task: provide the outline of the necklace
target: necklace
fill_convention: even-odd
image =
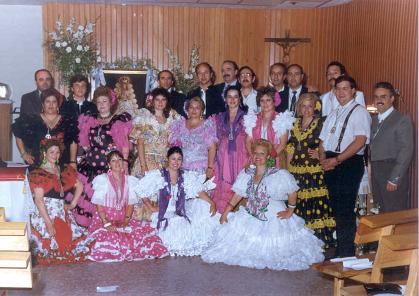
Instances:
[[[60,115],[56,115],[54,119],[50,120],[43,114],[41,114],[41,118],[42,118],[44,123],[46,124],[47,128],[47,134],[45,136],[46,139],[51,139],[52,137],[50,133],[50,129],[51,131],[57,124],[60,118]]]
[[[336,116],[332,129],[330,131],[331,134],[333,134],[335,133],[337,128],[337,124],[340,118],[344,115],[347,108],[345,108],[351,104],[349,103],[346,104],[346,105],[342,107],[343,108],[339,110],[339,106],[336,111]],[[338,111],[342,111],[343,112],[339,115],[340,112]]]
[[[103,145],[103,143],[101,137],[101,133],[103,126],[104,125],[100,124],[96,135],[95,140],[99,143],[97,144]]]
[[[298,142],[297,147],[297,151],[302,151],[301,142],[302,141],[307,138],[308,135],[311,134],[316,127],[318,122],[318,120],[315,121],[315,118],[313,118],[304,130],[302,127],[302,119],[301,122],[301,126],[300,124],[300,120],[295,121],[294,126],[294,135]],[[313,122],[315,122],[316,123],[312,125]]]

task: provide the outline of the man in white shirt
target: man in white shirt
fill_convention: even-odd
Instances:
[[[352,77],[344,75],[336,78],[336,96],[339,103],[339,107],[332,111],[324,123],[320,136],[321,141],[319,155],[322,166],[325,172],[325,182],[328,188],[334,215],[336,222],[337,246],[337,256],[344,257],[354,255],[355,249],[353,241],[356,229],[356,217],[354,211],[358,190],[364,171],[363,157],[365,146],[369,143],[370,135],[371,118],[366,108],[356,103],[354,98],[356,91],[356,83]]]
[[[334,91],[335,81],[339,76],[344,75],[348,75],[346,69],[344,65],[337,61],[331,61],[327,67],[326,76],[330,86],[331,90],[325,93],[320,97],[322,102],[322,116],[327,116],[335,109],[340,105],[337,99]],[[357,90],[355,96],[355,101],[359,104],[365,107],[365,103],[364,96],[363,92]]]
[[[394,87],[389,82],[378,82],[374,88],[374,102],[379,115],[373,117],[372,122],[371,138],[370,149],[372,185],[372,190],[374,202],[378,204],[380,212],[387,212],[407,209],[409,206],[408,202],[409,198],[409,169],[414,151],[412,122],[409,117],[398,112],[393,106],[396,94]]]
[[[254,88],[254,85],[256,80],[256,76],[254,71],[248,66],[244,66],[239,69],[239,80],[241,87],[241,91],[243,102],[243,104],[249,108],[248,110],[249,112],[258,113],[259,111],[256,100],[257,92]]]

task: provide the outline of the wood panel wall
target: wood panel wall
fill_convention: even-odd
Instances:
[[[44,29],[51,32],[58,17],[67,22],[72,16],[82,23],[86,20],[97,20],[96,32],[102,55],[109,62],[121,57],[150,58],[156,67],[162,69],[169,66],[169,60],[164,48],[172,48],[187,68],[190,50],[194,44],[199,45],[201,61],[207,61],[213,65],[220,81],[220,69],[222,61],[226,59],[233,59],[240,65],[249,65],[254,69],[261,84],[267,84],[269,65],[282,59],[282,51],[277,45],[263,42],[265,37],[283,37],[286,30],[291,30],[292,36],[311,38],[311,43],[300,45],[291,52],[291,63],[298,63],[303,66],[308,76],[308,84],[317,86],[322,91],[326,91],[325,66],[332,60],[341,60],[359,83],[359,88],[365,92],[367,103],[372,104],[372,85],[379,80],[388,80],[401,90],[404,100],[398,107],[401,111],[409,114],[414,121],[417,132],[417,48],[417,0],[353,0],[351,3],[329,8],[302,10],[277,10],[180,7],[133,5],[64,4],[54,3],[44,5],[43,10]],[[417,206],[417,157],[415,158],[412,171],[412,204]],[[48,55],[45,51],[45,60],[49,68]]]

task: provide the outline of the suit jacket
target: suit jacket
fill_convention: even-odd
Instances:
[[[289,110],[290,106],[289,105],[289,89],[290,89],[288,85],[284,85],[284,90],[279,93],[281,98],[281,104],[276,107],[276,111],[279,112],[283,112],[287,110]],[[301,95],[308,92],[308,88],[307,87],[303,85],[301,90],[300,95]]]
[[[207,118],[214,114],[217,114],[226,111],[226,109],[224,101],[219,95],[215,86],[211,85],[206,91],[206,109],[205,118]],[[187,101],[193,97],[197,96],[201,97],[202,95],[201,88],[199,87],[190,92],[187,97]]]
[[[395,164],[390,174],[389,180],[397,184],[400,177],[407,173],[413,154],[414,147],[413,138],[413,128],[412,123],[409,117],[394,109],[383,122],[379,125],[378,120],[378,116],[374,116],[372,120],[370,147],[370,155],[371,161],[391,160],[395,162]]]
[[[173,109],[179,114],[184,117],[186,117],[186,114],[184,109],[184,105],[186,100],[186,96],[184,94],[180,93],[175,90],[173,90],[170,92],[169,101],[172,109]]]
[[[216,84],[215,86],[217,94],[218,95],[224,100],[223,94],[226,83],[224,82],[222,83]],[[237,81],[235,85],[239,90],[241,87],[241,86],[238,80]]]
[[[33,114],[38,115],[41,113],[42,107],[40,95],[38,90],[34,90],[34,91],[24,94],[21,98],[20,114],[30,115]]]
[[[98,113],[96,105],[92,102],[85,100],[81,106],[81,108],[79,108],[79,106],[76,101],[72,98],[68,98],[62,105],[60,108],[60,113],[67,116],[73,116],[77,118],[81,114],[90,114],[94,116],[96,116]]]

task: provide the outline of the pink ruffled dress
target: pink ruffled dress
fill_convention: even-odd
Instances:
[[[168,255],[167,249],[163,245],[161,240],[156,234],[155,229],[151,227],[149,222],[138,221],[131,218],[127,226],[123,227],[122,224],[125,218],[126,208],[128,205],[132,205],[138,202],[134,189],[138,184],[139,180],[131,176],[125,176],[125,184],[123,197],[118,199],[114,189],[109,179],[108,174],[103,174],[96,177],[93,181],[93,186],[94,192],[91,203],[101,205],[108,221],[122,226],[116,228],[116,231],[111,231],[103,227],[103,224],[97,212],[94,214],[92,222],[88,229],[89,237],[95,241],[91,249],[88,259],[95,261],[104,262],[137,261],[147,259],[161,258]]]
[[[87,227],[90,225],[93,215],[96,210],[94,205],[90,202],[93,192],[91,185],[92,180],[99,175],[107,172],[108,168],[106,160],[106,153],[116,149],[122,152],[122,148],[129,148],[130,145],[128,137],[132,128],[131,116],[127,113],[123,113],[118,115],[114,115],[110,121],[104,125],[100,125],[96,117],[88,115],[81,115],[79,118],[79,144],[83,147],[87,147],[86,153],[78,166],[78,177],[84,186],[84,193],[80,199],[74,211],[77,223],[82,226]]]
[[[245,143],[246,135],[243,124],[244,111],[239,111],[233,123],[230,125],[228,118],[228,112],[223,112],[212,117],[216,126],[218,142],[218,147],[215,166],[215,179],[216,187],[213,195],[213,199],[216,204],[218,212],[222,213],[234,193],[231,188],[237,176],[246,164],[248,159]]]
[[[217,142],[216,129],[212,119],[207,119],[199,126],[190,130],[186,126],[186,120],[182,118],[171,124],[170,131],[169,142],[171,146],[178,146],[182,148],[184,157],[183,160],[183,168],[187,170],[192,170],[201,173],[205,173],[208,163],[208,150],[211,145]]]

